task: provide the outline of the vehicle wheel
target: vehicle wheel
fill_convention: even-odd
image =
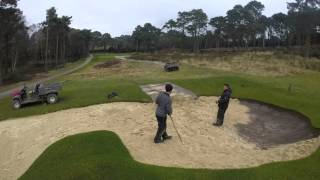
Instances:
[[[14,100],[13,103],[13,108],[16,109],[20,109],[21,108],[21,104],[19,100]]]
[[[47,97],[47,103],[50,104],[55,104],[58,100],[58,96],[55,94],[49,94]]]

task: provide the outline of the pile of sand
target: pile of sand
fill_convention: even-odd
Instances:
[[[98,130],[109,130],[118,134],[134,158],[140,162],[164,166],[192,168],[203,168],[216,169],[253,167],[272,162],[293,160],[305,157],[316,151],[320,144],[320,137],[284,145],[271,145],[266,148],[260,148],[257,142],[250,140],[243,129],[251,127],[252,123],[259,120],[279,119],[277,120],[289,119],[293,122],[303,122],[299,119],[285,112],[278,111],[272,108],[254,103],[232,100],[226,116],[225,124],[221,129],[211,126],[217,111],[215,103],[217,97],[201,97],[197,100],[187,99],[174,101],[174,118],[184,143],[180,143],[173,129],[171,122],[168,122],[168,134],[175,136],[172,140],[156,146],[153,142],[157,124],[154,115],[155,106],[151,104],[133,103],[114,103],[67,110],[49,114],[5,121],[0,123],[0,177],[4,179],[17,179],[35,160],[45,149],[53,143],[69,135]],[[299,138],[307,138],[308,134],[302,133]],[[267,125],[272,129],[271,124]],[[303,128],[303,125],[296,125]]]

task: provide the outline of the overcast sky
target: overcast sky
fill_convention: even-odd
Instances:
[[[45,20],[46,10],[53,6],[57,8],[59,16],[64,15],[72,16],[72,27],[81,29],[85,28],[99,31],[103,33],[106,32],[110,33],[113,37],[123,34],[131,34],[131,33],[137,25],[149,22],[158,27],[162,27],[166,21],[172,18],[176,18],[178,11],[184,11],[197,8],[201,8],[208,14],[209,18],[217,16],[223,15],[235,5],[239,4],[243,5],[247,4],[250,0],[110,0],[57,0],[20,0],[19,5],[26,17],[28,25],[39,23]],[[275,13],[282,12],[287,13],[287,2],[293,0],[260,0],[265,6],[264,14],[269,16]]]

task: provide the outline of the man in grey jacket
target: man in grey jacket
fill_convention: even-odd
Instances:
[[[166,121],[167,123],[167,115],[169,115],[169,117],[172,113],[172,101],[170,95],[173,89],[173,87],[171,84],[167,84],[165,88],[166,90],[166,92],[161,92],[157,98],[156,99],[157,108],[156,111],[156,116],[158,123],[158,128],[154,141],[156,144],[161,143],[172,138],[172,137],[167,134],[166,130],[167,126]]]

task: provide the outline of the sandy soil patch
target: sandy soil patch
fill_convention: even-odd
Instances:
[[[136,161],[152,164],[175,167],[220,169],[253,167],[272,162],[292,160],[306,157],[318,149],[320,145],[320,138],[308,139],[309,135],[302,134],[306,140],[283,145],[268,145],[268,148],[261,148],[257,142],[250,140],[241,129],[250,128],[252,123],[260,119],[268,120],[273,119],[289,119],[296,123],[302,121],[298,118],[287,113],[275,110],[267,106],[249,102],[243,102],[232,99],[229,111],[227,112],[225,126],[218,128],[211,126],[217,111],[215,103],[217,97],[201,97],[197,100],[187,99],[174,101],[174,117],[184,143],[180,143],[172,127],[172,123],[168,122],[168,132],[175,138],[160,145],[152,144],[157,124],[154,115],[155,106],[151,104],[133,103],[117,103],[98,105],[83,108],[67,110],[49,114],[5,121],[0,123],[0,179],[15,179],[22,175],[42,152],[53,143],[69,135],[98,130],[109,130],[118,134]]]

